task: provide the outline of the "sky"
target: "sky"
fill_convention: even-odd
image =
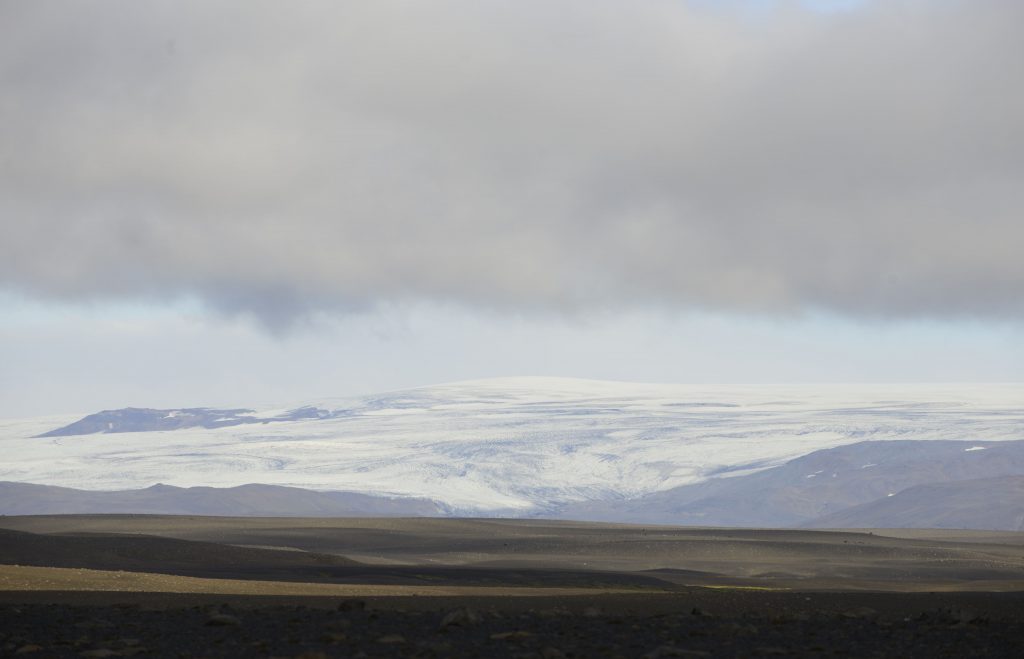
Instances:
[[[346,2],[0,2],[0,416],[75,413],[122,406],[249,405],[365,393],[464,379],[513,375],[547,375],[669,382],[928,382],[1024,380],[1024,45],[1024,4],[1002,0],[645,0],[461,0]]]

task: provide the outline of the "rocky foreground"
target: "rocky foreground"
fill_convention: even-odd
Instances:
[[[225,602],[157,608],[136,604],[109,606],[34,603],[0,605],[0,655],[38,657],[306,657],[541,657],[734,657],[765,656],[936,657],[1019,657],[1024,630],[1017,607],[1009,617],[992,617],[965,609],[938,608],[908,616],[863,606],[841,611],[780,609],[721,616],[707,613],[698,607],[670,612],[611,613],[593,605],[576,611],[557,606],[507,611],[495,606],[442,608],[389,606],[382,609],[355,599],[329,607],[322,602],[314,606],[290,605],[252,607]]]

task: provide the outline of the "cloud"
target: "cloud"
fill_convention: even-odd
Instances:
[[[784,3],[770,12],[671,0],[562,0],[555,2],[378,0],[361,2],[157,2],[3,3],[0,17],[0,286],[36,296],[61,299],[197,297],[227,313],[251,313],[278,327],[311,312],[369,307],[384,301],[429,300],[525,311],[657,306],[777,313],[822,309],[855,316],[1024,317],[1024,88],[1019,83],[1024,55],[1024,4],[999,0],[893,0],[838,13],[817,13]]]

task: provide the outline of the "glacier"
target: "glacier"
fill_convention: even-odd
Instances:
[[[508,515],[539,514],[573,502],[627,500],[706,480],[750,475],[822,449],[875,440],[952,440],[986,442],[1024,439],[1024,384],[799,385],[698,385],[644,384],[559,378],[500,378],[438,385],[368,396],[319,400],[254,412],[251,416],[264,422],[221,427],[38,437],[80,419],[67,416],[0,420],[0,480],[94,490],[125,490],[155,485],[231,487],[256,483],[320,490],[430,499],[443,503],[453,514]],[[287,415],[288,410],[326,410],[321,419]]]

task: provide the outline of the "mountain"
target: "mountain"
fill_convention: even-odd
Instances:
[[[216,407],[173,409],[123,408],[77,418],[0,420],[0,480],[96,491],[144,490],[156,484],[227,489],[254,483],[307,490],[434,501],[452,514],[498,516],[618,515],[621,519],[653,519],[689,523],[798,524],[920,483],[1008,475],[989,452],[1008,442],[1024,440],[1024,385],[699,385],[642,384],[550,378],[506,378],[446,384],[352,398],[311,401],[264,410]],[[871,463],[901,466],[872,471]],[[849,447],[849,452],[815,453]]]
[[[265,423],[329,417],[329,412],[312,407],[303,407],[285,412],[268,415],[257,415],[253,409],[223,409],[201,408],[167,409],[127,408],[103,411],[86,417],[71,424],[37,435],[42,438],[71,436],[101,433],[119,433],[179,430],[198,427],[208,429],[255,423]]]
[[[99,492],[22,483],[0,482],[0,515],[81,514],[120,513],[143,514],[234,516],[374,517],[389,516],[442,516],[447,510],[435,502],[423,499],[377,497],[347,492],[317,492],[295,488],[253,484],[230,488],[195,487],[181,488],[161,484],[138,490]]]
[[[806,527],[825,528],[926,528],[1024,531],[1024,475],[918,485],[886,497],[815,519],[803,525]]]
[[[986,479],[1024,475],[1024,441],[989,443],[920,440],[916,441],[875,441],[816,451],[780,466],[748,475],[714,479],[629,500],[588,502],[567,505],[556,514],[561,518],[599,521],[726,526],[793,527],[870,502],[891,500],[892,496],[919,485],[967,482],[979,485]],[[988,528],[1006,529],[1016,517],[993,513]],[[906,523],[910,528],[920,525],[909,518]]]

